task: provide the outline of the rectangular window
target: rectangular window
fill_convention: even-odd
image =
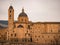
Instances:
[[[15,32],[15,36],[16,38],[16,34]]]
[[[28,29],[30,29],[30,25],[28,25]]]
[[[13,34],[10,35],[13,36]]]

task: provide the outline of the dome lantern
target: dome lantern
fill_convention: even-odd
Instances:
[[[22,12],[24,12],[24,8],[22,8]]]

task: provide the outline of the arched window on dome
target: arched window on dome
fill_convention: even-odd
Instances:
[[[23,23],[23,19],[21,19],[22,21]]]
[[[24,28],[22,27],[24,26],[20,25],[16,28]]]

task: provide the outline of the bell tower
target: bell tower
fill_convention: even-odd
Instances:
[[[10,39],[11,41],[11,34],[14,29],[14,10],[12,6],[10,6],[8,10],[8,37],[7,35],[9,41]]]
[[[8,26],[9,30],[13,30],[14,24],[14,10],[12,6],[10,6],[8,10]]]

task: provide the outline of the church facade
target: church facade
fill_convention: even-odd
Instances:
[[[8,27],[2,30],[6,30],[4,31],[0,31],[1,34],[2,34],[1,32],[7,32],[3,34],[7,34],[6,35],[6,40],[13,41],[15,41],[20,42],[18,41],[25,42],[33,42],[46,44],[44,43],[55,43],[53,44],[58,43],[59,45],[60,41],[60,22],[30,22],[28,16],[27,15],[24,11],[24,9],[22,9],[22,11],[19,15],[17,19],[19,20],[15,21],[14,20],[14,9],[11,5],[8,10]],[[1,37],[1,36],[0,35],[0,37]]]

